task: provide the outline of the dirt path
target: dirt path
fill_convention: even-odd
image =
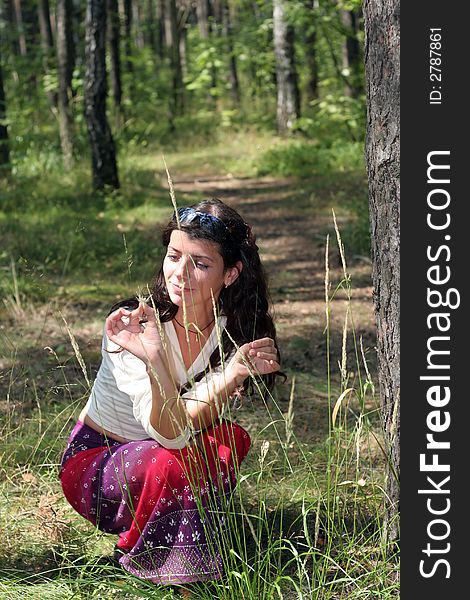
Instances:
[[[318,376],[325,376],[326,353],[325,348],[325,255],[326,233],[330,233],[330,279],[333,288],[341,280],[342,272],[335,237],[331,207],[305,199],[299,189],[299,181],[284,179],[262,178],[248,179],[205,177],[172,181],[176,192],[193,192],[195,188],[207,197],[216,196],[235,207],[254,228],[268,275],[284,365]],[[363,260],[357,260],[348,266],[353,285],[352,308],[356,333],[362,337],[371,373],[375,373],[375,353],[371,350],[375,342],[370,264]],[[332,350],[334,359],[339,359],[346,303],[344,294],[340,294],[332,304],[331,315]],[[352,357],[354,350],[348,344],[348,352]]]
[[[206,197],[217,196],[236,208],[253,227],[268,275],[283,369],[290,376],[286,385],[276,387],[282,411],[286,409],[290,394],[292,378],[296,378],[295,396],[297,421],[310,437],[313,430],[320,436],[324,427],[328,412],[325,407],[327,379],[327,362],[325,328],[325,254],[326,234],[330,233],[330,278],[332,291],[341,280],[342,270],[335,239],[331,207],[336,209],[340,228],[346,223],[348,216],[341,213],[341,191],[345,187],[342,181],[330,193],[330,185],[314,195],[295,179],[206,177],[173,179],[176,195],[192,196],[195,191]],[[81,385],[73,382],[84,379],[76,359],[61,318],[54,307],[45,305],[34,313],[35,327],[23,332],[29,339],[28,349],[15,355],[19,379],[10,391],[9,378],[0,379],[0,390],[27,409],[35,409],[34,399],[27,394],[28,401],[23,397],[29,381],[34,380],[39,395],[47,403],[54,403],[56,395],[66,388],[74,397],[80,393]],[[357,339],[362,338],[371,374],[375,379],[375,338],[369,263],[356,259],[348,265],[353,287],[351,305]],[[99,366],[103,308],[101,301],[97,306],[72,301],[68,305],[59,307],[71,326],[92,377]],[[333,382],[338,382],[343,326],[347,305],[344,292],[339,292],[331,304],[331,361]],[[355,351],[351,333],[348,339],[348,370],[355,371]],[[265,411],[251,417],[246,413],[247,427],[258,427]],[[65,363],[57,370],[57,360]],[[63,378],[71,383],[63,387]],[[21,327],[21,318],[14,326]],[[21,364],[29,366],[23,372]],[[8,369],[10,364],[4,363],[3,368]],[[48,353],[46,346],[54,350]]]

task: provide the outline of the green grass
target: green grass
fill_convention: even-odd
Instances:
[[[198,200],[203,195],[193,179],[216,174],[224,178],[258,176],[261,155],[284,143],[264,133],[219,133],[187,148],[132,148],[120,162],[122,190],[110,196],[92,194],[87,163],[80,163],[68,174],[54,161],[18,166],[17,176],[4,187],[0,225],[3,243],[0,258],[2,309],[0,323],[0,525],[4,549],[0,555],[0,598],[100,598],[177,598],[176,591],[135,579],[109,561],[116,538],[98,531],[70,508],[61,493],[56,470],[68,435],[86,398],[100,359],[100,332],[107,307],[117,298],[134,292],[150,278],[161,257],[159,230],[171,209],[162,158],[163,153],[174,180],[189,179],[188,191],[176,194],[181,205]],[[384,470],[377,396],[362,357],[353,308],[354,280],[341,264],[341,254],[330,240],[328,302],[313,305],[302,319],[319,330],[326,328],[326,308],[330,319],[323,338],[324,368],[310,366],[308,337],[296,334],[288,322],[278,328],[289,383],[278,387],[264,404],[255,396],[235,416],[253,438],[253,446],[242,466],[240,480],[228,511],[231,534],[220,542],[226,545],[226,579],[196,587],[196,598],[268,600],[276,598],[326,600],[398,597],[398,556],[390,556],[381,544]],[[295,207],[299,219],[313,211],[322,224],[310,241],[324,248],[326,233],[332,229],[330,206],[334,205],[347,251],[350,247],[344,233],[355,219],[355,203],[365,195],[364,177],[357,155],[351,170],[341,173],[331,164],[311,179],[292,179],[292,186],[269,190],[280,209]],[[275,299],[294,301],[296,280],[293,273],[274,267]],[[354,388],[344,398],[333,426],[332,413],[336,400],[346,388]],[[86,379],[66,329],[73,331],[86,372]],[[346,355],[341,349],[342,323],[347,316]],[[324,273],[316,273],[319,295],[323,294]],[[267,191],[252,191],[252,199]]]

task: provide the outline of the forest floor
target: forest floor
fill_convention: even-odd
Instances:
[[[333,180],[319,177],[314,181],[270,177],[236,176],[205,165],[201,170],[194,163],[173,169],[172,180],[178,204],[187,204],[204,197],[218,197],[237,209],[253,227],[268,276],[283,370],[287,375],[287,382],[279,385],[275,395],[279,415],[268,414],[262,404],[250,403],[239,411],[236,418],[253,435],[254,447],[246,462],[248,470],[257,464],[259,447],[264,438],[274,441],[285,435],[284,424],[271,426],[288,411],[289,398],[294,395],[294,436],[308,448],[322,447],[328,435],[331,406],[341,392],[340,362],[342,357],[344,319],[348,315],[346,349],[348,385],[357,388],[365,373],[358,347],[361,338],[371,380],[376,381],[375,339],[370,260],[362,256],[348,256],[348,247],[345,252],[351,284],[350,298],[343,288],[334,291],[343,279],[343,268],[337,244],[332,212],[334,208],[340,232],[349,225],[353,216],[342,207],[342,198],[352,190],[364,189],[364,178],[340,174]],[[103,316],[111,302],[82,299],[75,294],[68,298],[61,296],[34,308],[9,304],[0,321],[0,334],[5,349],[0,354],[0,408],[3,469],[0,473],[1,496],[0,529],[5,551],[0,558],[0,570],[16,585],[26,578],[55,569],[69,556],[70,560],[86,546],[89,552],[108,553],[114,542],[104,535],[99,543],[86,522],[78,521],[62,497],[55,470],[68,434],[87,396],[87,377],[92,379],[99,365]],[[369,455],[367,460],[382,478],[383,460],[375,435],[362,442]],[[48,576],[30,582],[47,584],[42,590],[22,597],[61,597],[60,580],[48,583]],[[325,251],[327,236],[329,240],[329,337],[326,332],[325,275]],[[64,550],[71,544],[71,531],[81,531],[80,549]],[[145,227],[153,230],[164,222],[172,208],[168,198],[168,209],[160,222],[146,222]],[[283,484],[294,499],[295,481]],[[376,420],[377,398],[367,407]],[[11,599],[16,592],[2,594],[0,584],[0,598]],[[164,175],[160,174],[160,185],[167,188]],[[281,494],[281,488],[272,488],[272,495]],[[77,358],[77,345],[82,363]]]
[[[327,360],[325,284],[325,258],[326,240],[329,235],[329,295],[344,276],[337,244],[332,211],[335,210],[339,231],[349,218],[341,212],[341,206],[335,206],[334,190],[328,190],[329,197],[320,199],[296,180],[267,177],[259,178],[218,177],[207,175],[173,179],[175,193],[199,190],[204,197],[218,197],[238,210],[253,227],[268,277],[283,367],[297,375],[306,374],[307,390],[301,383],[296,394],[295,410],[298,418],[296,434],[304,439],[324,435],[327,428],[326,382]],[[347,272],[351,275],[352,288],[350,301],[341,291],[330,304],[330,342],[331,380],[338,382],[338,363],[341,359],[344,319],[349,304],[357,339],[362,337],[369,370],[374,380],[376,375],[375,344],[375,327],[372,296],[371,263],[365,256],[354,257],[349,264],[346,248]],[[349,322],[347,350],[349,368],[354,371],[355,351]],[[289,389],[280,396],[286,401],[289,396]]]

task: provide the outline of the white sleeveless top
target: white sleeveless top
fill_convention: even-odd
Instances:
[[[178,438],[168,439],[157,432],[150,423],[150,416],[152,405],[152,394],[150,382],[145,363],[126,350],[116,352],[120,347],[108,339],[104,332],[102,346],[102,361],[86,406],[86,412],[92,420],[103,428],[128,440],[139,440],[151,437],[167,448],[183,448],[190,439],[191,432],[188,427]],[[181,398],[197,399],[206,392],[210,384],[223,375],[222,366],[209,370],[209,358],[219,344],[227,320],[224,314],[217,318],[214,327],[204,346],[188,370],[186,370],[176,332],[172,321],[162,323],[166,350],[171,372],[178,386],[192,381],[191,387]],[[199,382],[194,382],[194,377],[206,368],[208,372]]]

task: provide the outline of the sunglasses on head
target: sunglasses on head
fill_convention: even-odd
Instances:
[[[213,234],[220,236],[225,236],[230,233],[230,232],[226,225],[217,217],[209,213],[198,211],[191,207],[177,208],[177,213],[176,220],[183,224],[197,223],[201,228]]]

